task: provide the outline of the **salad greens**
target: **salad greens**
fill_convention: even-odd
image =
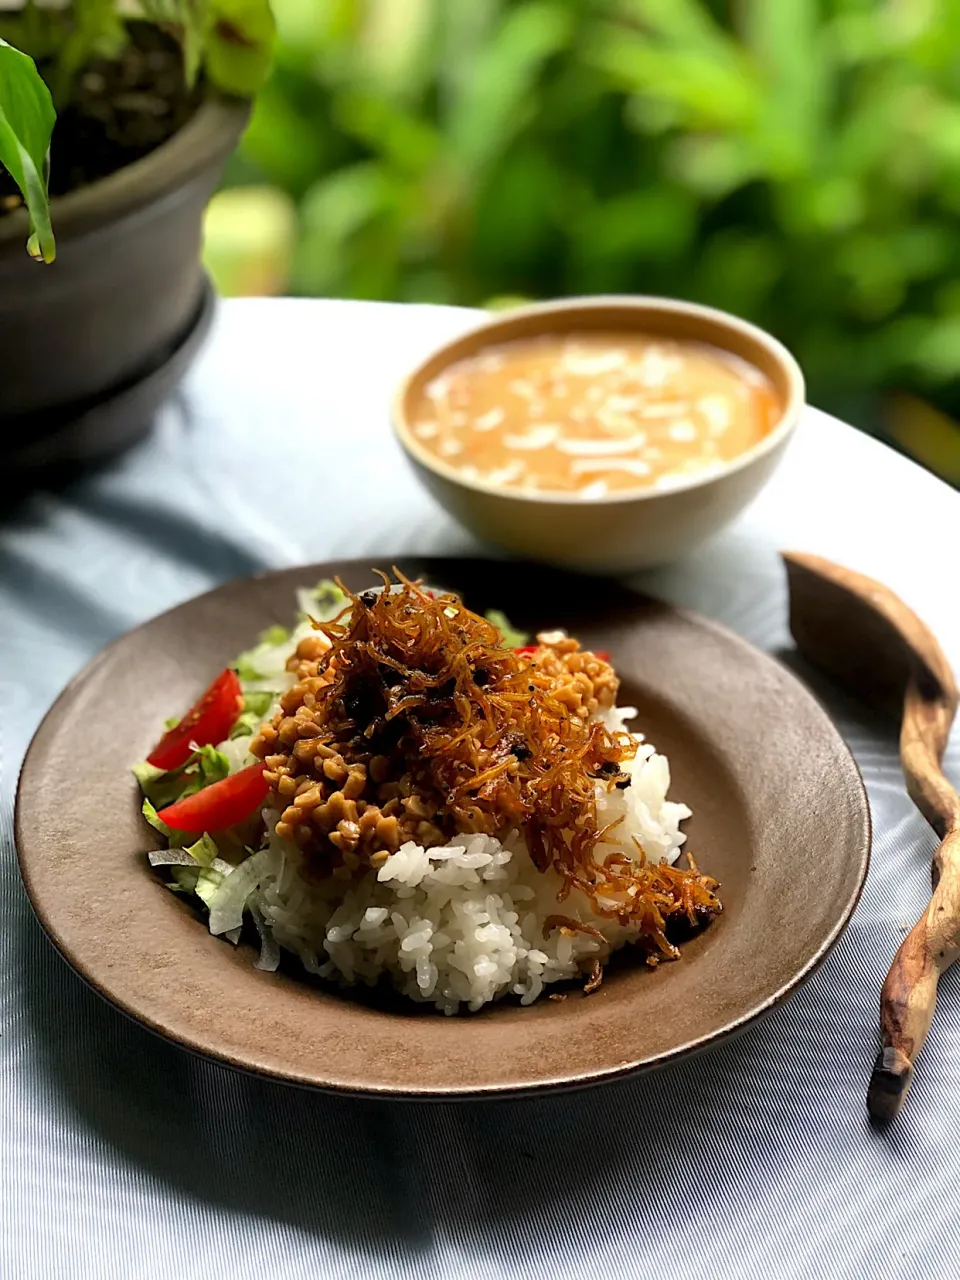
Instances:
[[[252,735],[258,728],[267,714],[275,696],[273,692],[268,690],[252,690],[244,689],[244,709],[239,716],[232,729],[230,735],[231,740]]]
[[[144,762],[132,768],[143,794],[142,812],[147,821],[170,842],[170,850],[158,850],[150,855],[151,865],[170,870],[166,886],[176,892],[194,895],[208,908],[210,931],[237,942],[247,901],[266,869],[270,856],[267,850],[247,851],[247,856],[236,865],[221,858],[217,842],[208,832],[196,839],[194,835],[172,829],[157,812],[243,769],[248,759],[241,740],[254,735],[285,687],[286,649],[298,636],[279,624],[262,631],[255,645],[239,655],[233,666],[240,683],[244,704],[221,751],[217,745],[200,746],[181,767],[165,771]],[[323,580],[312,589],[298,592],[301,634],[305,632],[307,621],[326,622],[336,619],[349,603],[349,597],[333,581]],[[502,611],[491,610],[484,616],[499,630],[504,646],[517,647],[524,645],[529,637],[514,627]],[[275,969],[279,953],[267,926],[254,914],[262,946],[259,968]],[[174,727],[181,722],[172,720],[165,727]]]
[[[485,613],[485,619],[499,630],[505,646],[509,648],[518,648],[526,645],[529,639],[529,635],[513,627],[506,615],[500,610],[492,609]]]
[[[167,839],[172,847],[186,847],[191,839],[190,834],[177,831],[167,825],[159,816],[155,806],[146,795],[143,800],[141,810],[144,817],[151,826]]]
[[[185,764],[176,769],[165,771],[145,762],[134,765],[132,770],[144,794],[156,808],[162,809],[178,800],[195,793],[207,786],[226,777],[230,771],[230,763],[227,757],[214,746],[204,746],[196,750]]]
[[[239,655],[233,665],[241,683],[260,680],[266,677],[257,666],[257,662],[277,646],[286,642],[290,636],[290,632],[282,626],[275,625],[268,628],[260,634],[257,644]]]

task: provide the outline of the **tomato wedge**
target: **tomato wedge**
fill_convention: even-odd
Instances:
[[[170,827],[180,831],[199,834],[210,831],[219,831],[237,824],[254,813],[269,793],[269,784],[264,776],[265,764],[261,762],[250,766],[176,802],[159,812],[158,817]]]
[[[539,645],[524,645],[522,646],[518,646],[515,650],[516,653],[522,655],[528,655],[537,652]]]
[[[203,695],[174,728],[166,733],[147,758],[147,762],[157,768],[167,770],[178,768],[188,760],[195,746],[213,745],[226,739],[243,707],[243,694],[239,679],[234,671],[228,668],[219,674]]]

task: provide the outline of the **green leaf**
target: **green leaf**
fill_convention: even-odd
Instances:
[[[51,96],[32,59],[0,39],[0,162],[10,173],[21,192],[30,217],[31,232],[27,247],[31,255],[48,263],[55,258],[55,243],[50,219],[46,175],[50,140],[56,116]]]
[[[697,0],[617,0],[611,7],[614,13],[626,20],[641,24],[662,38],[682,47],[716,58],[727,60],[736,55],[736,44],[716,23],[707,8]]]
[[[758,125],[761,142],[776,172],[807,171],[811,162],[819,154],[832,85],[830,79],[833,69],[828,55],[829,47],[822,37],[818,0],[752,0],[744,8],[744,25],[747,44],[753,53],[767,88],[767,103]]]
[[[477,191],[474,207],[471,252],[479,268],[506,285],[531,262],[548,261],[557,250],[561,232],[558,228],[568,224],[572,216],[573,193],[567,174],[540,149],[521,141],[514,145],[498,164],[493,165]]]
[[[251,98],[265,81],[272,61],[276,37],[276,26],[269,0],[207,0],[208,6],[203,42],[203,61],[207,76],[211,83],[223,92]]]
[[[342,94],[336,104],[337,123],[347,133],[396,167],[397,171],[415,177],[421,176],[436,159],[442,148],[442,139],[432,123],[384,97],[383,93],[350,89]]]
[[[132,771],[143,791],[146,793],[148,788],[160,778],[164,776],[166,771],[158,768],[144,761],[136,764],[132,767]]]
[[[251,691],[244,694],[244,711],[260,716],[266,715],[275,695],[272,691]]]
[[[171,847],[185,847],[192,837],[189,833],[180,832],[170,827],[159,818],[156,808],[149,799],[145,797],[142,806],[142,814],[149,824],[167,839]]]
[[[201,868],[193,891],[204,903],[208,907],[224,879],[224,873],[213,868]]]
[[[145,762],[134,765],[132,770],[144,794],[154,807],[162,809],[180,799],[196,793],[205,787],[226,777],[230,773],[229,761],[225,755],[213,746],[204,746],[193,753],[183,765],[173,770],[164,771]]]
[[[321,258],[326,269],[336,262],[338,256],[347,252],[349,243],[357,233],[381,215],[389,201],[389,186],[382,166],[374,161],[366,160],[342,168],[320,179],[306,194],[301,211],[305,240],[316,239],[323,247]]]
[[[173,866],[169,869],[174,878],[166,883],[166,887],[175,892],[194,894],[209,908],[210,903],[223,882],[224,872],[208,867]]]
[[[133,766],[132,770],[145,797],[157,808],[162,809],[179,799],[186,785],[182,770],[166,771],[157,768],[145,762]]]
[[[171,25],[178,28],[183,51],[184,71],[187,84],[191,86],[195,83],[203,55],[205,35],[210,17],[210,0],[139,0],[144,16],[159,25]]]
[[[337,584],[331,580],[321,580],[312,593],[315,608],[314,617],[319,621],[324,622],[333,621],[349,603],[349,598]]]
[[[464,84],[462,93],[451,112],[448,129],[451,156],[470,175],[506,151],[535,103],[532,98],[544,63],[567,46],[572,36],[573,26],[570,11],[559,5],[535,0],[507,13],[493,38],[477,59],[473,75]]]
[[[761,114],[762,96],[755,78],[747,66],[716,59],[696,48],[669,45],[659,40],[614,24],[600,24],[586,44],[583,56],[588,64],[604,74],[617,86],[628,92],[648,95],[675,107],[679,123],[686,127],[749,128]]]
[[[214,840],[208,833],[204,833],[198,841],[185,848],[185,852],[191,856],[199,864],[204,867],[210,867],[219,854],[218,846]]]
[[[374,80],[395,100],[422,90],[424,78],[431,73],[430,56],[436,5],[435,0],[366,0],[362,24],[354,37],[353,49],[363,78]]]
[[[251,712],[243,712],[238,718],[231,730],[230,735],[231,740],[252,736],[262,723],[263,717]]]
[[[68,102],[76,74],[94,54],[113,59],[119,56],[127,39],[127,33],[119,13],[116,0],[74,0],[70,7],[71,26],[70,33],[57,53],[55,64],[54,94],[59,105],[63,106]]]
[[[677,186],[647,184],[643,189],[597,203],[584,216],[578,227],[581,251],[593,268],[606,261],[620,264],[620,269],[641,255],[657,258],[679,258],[682,253],[691,253],[697,228],[696,222],[697,202],[690,192]]]
[[[196,766],[196,775],[183,795],[193,794],[207,786],[222,780],[228,776],[230,771],[230,764],[227,756],[212,745],[199,748],[188,763],[188,768],[192,764]]]
[[[290,637],[290,631],[282,625],[276,624],[265,629],[261,634],[259,638],[259,643],[264,645],[275,646],[285,643]]]
[[[485,616],[487,620],[500,631],[503,643],[506,647],[515,648],[525,645],[529,639],[529,635],[514,628],[507,617],[501,610],[488,610]]]
[[[171,866],[169,870],[174,879],[165,883],[166,887],[174,892],[192,894],[196,893],[198,880],[202,870],[199,866],[195,868],[187,866]]]
[[[231,740],[237,738],[250,736],[257,731],[268,711],[276,695],[273,691],[244,691],[244,708],[231,730],[230,735]]]
[[[240,654],[233,664],[241,683],[260,680],[264,678],[257,666],[257,661],[267,651],[287,641],[291,632],[278,624],[266,629],[260,634],[256,645]],[[245,695],[245,706],[249,695]]]

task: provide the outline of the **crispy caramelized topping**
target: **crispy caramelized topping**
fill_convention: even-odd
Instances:
[[[581,889],[599,914],[641,924],[647,945],[669,956],[676,952],[664,933],[669,917],[684,916],[692,923],[719,910],[712,881],[695,870],[645,865],[616,852],[602,859],[596,851],[605,833],[598,823],[596,787],[627,783],[622,766],[636,754],[633,738],[588,718],[614,702],[618,682],[610,665],[561,633],[544,633],[533,652],[505,648],[498,630],[452,595],[435,596],[402,577],[397,588],[383,574],[384,590],[348,596],[351,603],[335,622],[315,625],[317,634],[303,641],[290,664],[299,682],[283,696],[275,721],[263,726],[251,749],[266,762],[275,805],[282,811],[277,833],[296,842],[325,870],[348,876],[361,867],[378,866],[407,839],[434,847],[461,833],[503,834],[521,829],[538,870],[554,867],[565,880],[561,898]]]

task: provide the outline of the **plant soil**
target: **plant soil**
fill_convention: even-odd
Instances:
[[[77,75],[70,101],[59,112],[51,143],[50,196],[61,196],[111,174],[148,154],[178,131],[198,109],[201,93],[199,88],[189,91],[185,83],[180,45],[173,37],[151,24],[139,21],[128,24],[130,40],[117,60],[94,59]],[[0,216],[20,206],[20,198],[10,176],[4,170],[0,174]]]

